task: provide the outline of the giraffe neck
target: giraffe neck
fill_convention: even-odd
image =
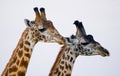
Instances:
[[[7,65],[2,74],[2,76],[25,76],[27,70],[28,64],[30,60],[32,54],[32,50],[34,46],[37,42],[36,40],[32,39],[31,35],[29,34],[31,33],[28,28],[23,32],[23,33],[19,41],[17,46],[14,51]]]
[[[71,46],[67,46],[61,53],[61,50],[56,60],[55,64],[51,70],[51,71],[49,75],[50,76],[71,76],[72,68],[73,70],[74,63],[78,55],[72,51],[75,49],[75,46],[69,45]]]

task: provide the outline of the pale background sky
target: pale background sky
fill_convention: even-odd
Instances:
[[[77,20],[82,21],[85,28],[86,32],[93,35],[96,41],[100,42],[102,46],[103,46],[108,49],[110,53],[110,57],[92,56],[90,57],[80,56],[77,58],[73,69],[72,76],[120,76],[120,47],[119,45],[120,41],[120,12],[120,0],[58,0],[8,0],[0,0],[0,74],[1,74],[11,55],[18,42],[19,38],[20,38],[23,31],[26,27],[24,23],[24,19],[27,18],[30,20],[34,20],[35,15],[33,9],[35,6],[40,7],[45,7],[46,11],[47,18],[53,21],[55,27],[56,27],[60,34],[64,36],[70,36],[70,35],[75,33],[76,30],[75,25],[73,25],[74,20]],[[50,70],[53,64],[61,46],[57,44],[53,43],[47,43],[49,44],[39,42],[35,47],[31,58],[26,76],[48,76]]]

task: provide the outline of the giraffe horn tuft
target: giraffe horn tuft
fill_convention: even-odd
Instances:
[[[35,21],[39,21],[40,19],[40,14],[37,7],[35,7],[34,10],[36,16]]]
[[[34,7],[34,10],[35,12],[38,11],[38,7]]]
[[[45,12],[45,8],[42,7],[41,9],[40,7],[41,17],[43,20],[47,20]]]
[[[43,8],[40,8],[41,13],[42,11],[45,12],[45,8],[41,7]]]

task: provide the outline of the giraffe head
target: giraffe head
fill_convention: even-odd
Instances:
[[[81,55],[87,55],[85,56],[96,55],[100,55],[104,57],[105,56],[109,56],[109,54],[108,50],[101,46],[100,43],[99,43],[96,41],[94,39],[92,35],[87,35],[84,28],[82,24],[82,22],[76,21],[73,23],[76,25],[77,29],[76,36],[78,40],[77,44],[78,42],[77,49],[76,50],[80,52]]]
[[[35,16],[35,21],[30,21],[27,19],[25,19],[25,22],[29,29],[31,30],[33,36],[34,35],[36,38],[36,40],[39,40],[37,41],[42,40],[45,42],[56,42],[60,44],[64,44],[64,40],[63,35],[62,37],[53,25],[53,23],[49,20],[46,19],[45,9],[44,8],[40,8],[40,12],[41,12],[40,14],[37,7],[35,7],[34,10],[36,17]]]

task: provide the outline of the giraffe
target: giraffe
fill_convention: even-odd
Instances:
[[[24,21],[27,26],[27,27],[22,34],[22,35],[15,49],[14,50],[12,55],[3,72],[1,76],[25,76],[29,62],[33,51],[33,49],[36,43],[40,41],[43,42],[55,42],[60,44],[64,44],[64,40],[63,38],[55,28],[52,23],[53,22],[46,19],[45,10],[46,9],[42,8],[40,10],[41,13],[39,13],[37,6],[36,8],[35,6],[34,11],[36,15],[35,21],[30,21],[27,19],[24,20]]]
[[[49,76],[71,76],[72,71],[76,58],[80,55],[89,56],[96,55],[100,55],[104,57],[107,56],[109,56],[109,54],[108,50],[102,47],[98,42],[94,40],[92,35],[86,35],[86,33],[82,24],[82,22],[76,21],[73,23],[76,25],[77,29],[76,35],[71,35],[71,37],[67,37],[65,38],[66,42],[66,45],[62,46],[62,47],[58,55],[52,68],[49,74]]]

